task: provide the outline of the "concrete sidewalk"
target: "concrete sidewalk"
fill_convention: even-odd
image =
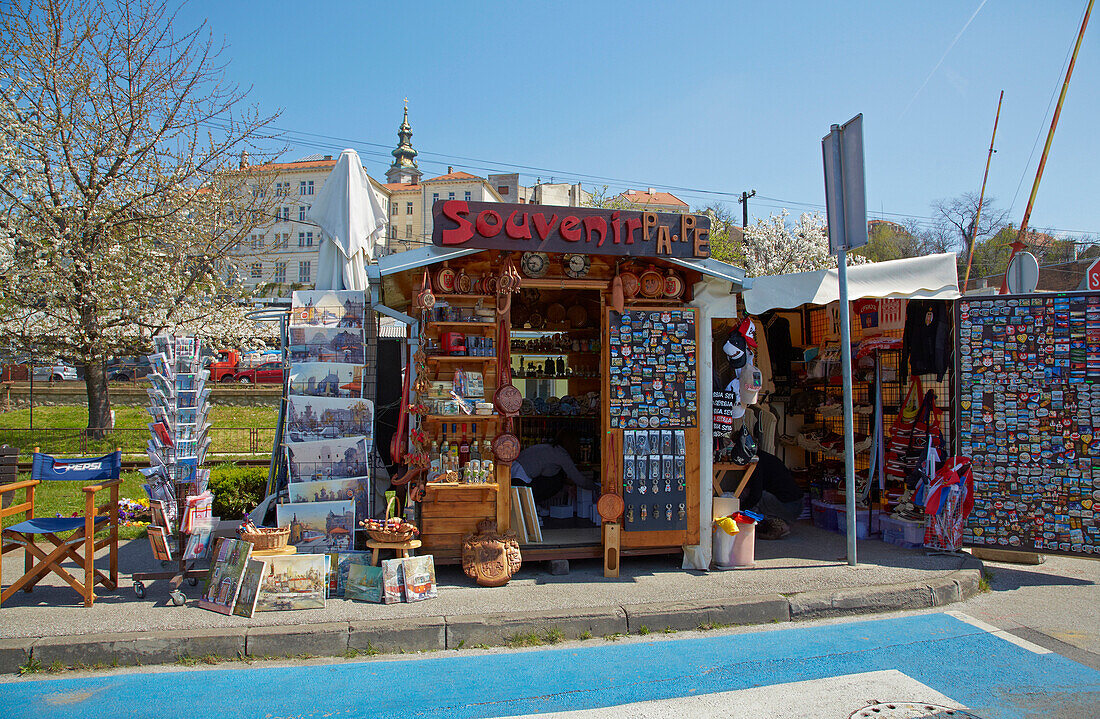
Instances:
[[[183,608],[169,605],[167,581],[149,584],[146,599],[136,599],[127,574],[116,592],[102,592],[92,608],[84,609],[74,592],[53,576],[29,594],[19,593],[0,609],[0,672],[12,672],[33,657],[42,665],[169,663],[183,656],[237,656],[338,655],[353,651],[418,651],[501,644],[532,634],[568,638],[696,628],[706,626],[794,621],[821,617],[939,606],[977,595],[981,563],[968,556],[931,556],[871,540],[859,542],[859,567],[846,565],[844,536],[800,523],[791,536],[776,542],[757,542],[755,568],[711,573],[679,569],[680,556],[624,558],[620,579],[605,579],[599,560],[573,561],[569,575],[550,575],[546,563],[526,564],[505,588],[478,588],[456,567],[438,567],[439,598],[423,602],[384,606],[331,598],[323,610],[257,613],[252,619],[225,616],[197,608],[192,600]],[[126,543],[121,549],[120,566],[128,572],[156,570],[146,539]],[[22,557],[9,554],[2,563],[5,586],[22,572]],[[201,590],[184,585],[183,589],[193,601]]]

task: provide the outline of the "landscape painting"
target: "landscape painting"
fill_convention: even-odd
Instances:
[[[351,549],[355,522],[354,500],[281,504],[276,507],[278,527],[290,527],[289,543],[297,547],[298,552],[318,553],[342,551]]]
[[[324,290],[294,291],[292,297],[291,326],[350,328],[362,329],[365,310],[365,296],[363,291],[346,290],[342,291]]]
[[[308,362],[330,362],[360,364],[365,363],[365,351],[362,330],[324,327],[292,327],[289,331],[290,344],[289,349],[290,360],[295,363]]]
[[[354,499],[359,491],[366,491],[365,485],[361,487],[361,483],[365,484],[367,478],[348,478],[342,479],[308,482],[293,482],[288,484],[289,498],[291,503],[336,501]]]
[[[305,362],[292,365],[289,384],[289,394],[302,396],[357,398],[362,394],[363,373],[364,365],[327,362]]]
[[[358,437],[295,443],[288,445],[287,450],[290,482],[309,482],[365,476],[369,473],[366,439]]]
[[[298,554],[268,557],[264,559],[268,567],[261,581],[254,611],[277,611],[307,609],[323,609],[325,605],[326,564],[329,558],[323,554]]]
[[[367,436],[368,446],[372,445],[374,406],[370,400],[351,398],[338,398],[307,396],[290,396],[288,399],[285,436],[288,442],[295,443],[356,436]]]

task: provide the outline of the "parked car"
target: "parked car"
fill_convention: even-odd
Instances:
[[[272,384],[282,384],[284,380],[285,370],[281,361],[279,362],[266,362],[252,368],[240,371],[234,376],[234,380],[241,384],[263,383]]]
[[[107,363],[105,370],[108,381],[128,381],[147,378],[153,371],[147,357],[130,357],[113,360]]]
[[[38,365],[34,365],[33,370],[33,378],[40,380],[44,379],[51,382],[58,381],[70,380],[74,381],[80,379],[77,371],[73,366],[59,362],[57,363]]]

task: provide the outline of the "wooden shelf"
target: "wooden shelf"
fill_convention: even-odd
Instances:
[[[455,300],[483,300],[495,303],[496,295],[465,294],[451,294],[437,293],[435,296],[437,302]]]
[[[601,376],[595,376],[561,375],[563,376],[553,375],[533,376],[517,375],[513,374],[512,379],[515,380],[600,380]]]
[[[517,419],[552,420],[572,420],[576,421],[587,420],[599,420],[599,414],[579,415],[545,415],[541,414],[525,415],[517,415]]]
[[[454,482],[450,483],[446,482],[428,482],[426,487],[435,489],[438,488],[465,489],[475,490],[480,489],[490,489],[494,491],[498,488],[496,483],[466,483]]]
[[[496,330],[497,326],[496,322],[459,321],[428,321],[427,326],[429,329],[433,327],[444,327],[460,329],[484,329],[489,328]]]
[[[497,356],[455,356],[433,355],[426,358],[429,363],[434,362],[438,363],[459,362],[497,362]]]
[[[484,415],[474,415],[459,414],[455,415],[426,415],[422,416],[422,420],[428,422],[449,422],[458,423],[485,422],[493,421],[503,419],[503,416],[498,414]]]
[[[512,348],[511,353],[513,356],[534,357],[552,357],[583,356],[598,357],[602,353],[591,351],[581,351],[543,352],[529,352]]]

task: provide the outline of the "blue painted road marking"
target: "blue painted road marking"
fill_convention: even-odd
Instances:
[[[5,718],[172,716],[182,713],[216,716],[220,719],[298,717],[363,717],[397,713],[406,717],[492,717],[601,707],[894,669],[955,700],[985,718],[1016,717],[1035,691],[1100,700],[1100,673],[1055,654],[1037,654],[943,613],[732,635],[472,656],[441,655],[424,659],[353,662],[311,666],[130,673],[109,676],[18,681],[0,685],[0,707]]]

